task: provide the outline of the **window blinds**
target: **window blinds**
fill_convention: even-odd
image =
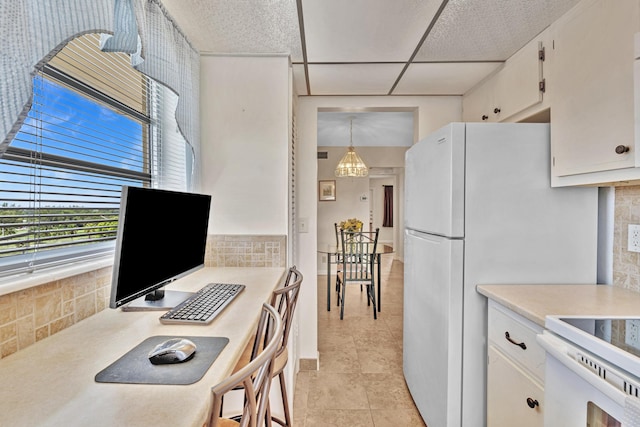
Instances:
[[[179,133],[171,109],[176,103],[172,92],[131,68],[128,55],[120,53],[103,53],[98,48],[99,34],[88,34],[71,41],[34,76],[32,106],[21,128],[0,160],[0,275],[25,271],[68,261],[69,257],[91,257],[112,249],[117,227],[119,200],[122,185],[147,186],[176,189],[184,189],[187,174],[185,144]]]

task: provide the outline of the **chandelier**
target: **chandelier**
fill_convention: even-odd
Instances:
[[[335,170],[335,177],[364,177],[368,175],[368,168],[362,160],[356,153],[353,146],[352,137],[352,125],[353,119],[350,119],[350,144],[347,153],[342,157]]]

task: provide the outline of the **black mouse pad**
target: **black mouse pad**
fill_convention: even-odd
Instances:
[[[196,349],[194,356],[188,361],[174,364],[154,365],[148,359],[149,352],[157,345],[176,336],[152,336],[142,342],[95,376],[95,382],[112,383],[182,385],[192,384],[201,379],[230,340],[226,337],[180,336],[180,338],[186,338],[194,342]]]

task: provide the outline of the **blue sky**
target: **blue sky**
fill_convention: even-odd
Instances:
[[[144,166],[141,156],[144,125],[124,115],[117,113],[106,106],[42,77],[35,76],[33,106],[20,131],[12,142],[10,146],[33,150],[41,149],[45,153],[136,171],[142,171]],[[98,202],[101,207],[106,201],[113,205],[117,200],[97,196],[102,195],[119,196],[116,192],[125,181],[118,179],[111,179],[95,175],[60,169],[48,170],[43,167],[35,181],[40,183],[42,192],[79,194],[76,196],[61,196],[69,201],[65,204],[76,206],[80,205],[88,206]],[[0,164],[0,200],[7,201],[16,200],[17,204],[22,205],[14,190],[29,191],[35,177],[15,175],[19,172],[26,173],[34,168],[8,164],[3,160]],[[53,194],[49,196],[45,194],[42,199],[60,199],[60,195]],[[65,188],[69,186],[82,187],[78,189]],[[20,181],[11,184],[5,181]]]

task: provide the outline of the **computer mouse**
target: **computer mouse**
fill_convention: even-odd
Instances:
[[[185,338],[171,338],[159,344],[149,353],[148,357],[151,363],[155,365],[164,364],[182,363],[191,359],[194,355],[196,351],[196,345],[191,341]]]

